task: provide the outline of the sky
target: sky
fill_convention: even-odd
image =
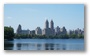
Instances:
[[[60,26],[58,27],[62,28],[64,25],[66,29],[69,30],[71,29],[72,30],[79,28],[82,29],[84,28],[84,4],[4,4],[4,26],[9,26],[13,27],[15,32],[16,32],[16,30],[19,24],[21,24],[23,30],[27,30],[27,29],[31,30],[35,30],[37,27],[41,27],[39,28],[44,29],[45,27],[45,23],[46,19],[48,19],[49,23],[52,19],[54,23],[54,27]],[[50,24],[49,25],[50,27]]]

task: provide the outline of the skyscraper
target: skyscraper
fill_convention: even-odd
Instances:
[[[54,24],[53,20],[51,20],[50,25],[50,34],[53,35],[55,34]]]
[[[50,28],[53,29],[54,29],[54,24],[52,19],[50,23]]]
[[[42,32],[42,35],[49,35],[50,33],[49,23],[48,20],[46,20],[45,25],[45,27]]]
[[[47,19],[45,23],[45,28],[49,28],[49,23]]]
[[[54,27],[54,23],[52,19],[50,23],[50,27],[49,29],[49,24],[48,20],[46,20],[45,25],[45,27],[42,32],[43,35],[48,35],[46,36],[50,35],[54,35],[55,33]]]

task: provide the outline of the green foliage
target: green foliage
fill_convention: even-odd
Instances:
[[[75,39],[79,37],[75,34],[73,34],[69,36],[71,39]]]
[[[11,27],[4,27],[4,39],[11,40],[13,40],[14,34],[14,29]]]
[[[56,35],[48,35],[50,36],[42,35],[37,35],[25,34],[15,34],[15,38],[20,39],[27,39],[25,38],[34,39],[83,39],[84,37],[84,35],[83,35],[78,34],[80,35],[73,34],[69,35],[68,34]]]
[[[84,35],[79,34],[78,37],[80,40],[82,38],[83,40],[84,36]]]

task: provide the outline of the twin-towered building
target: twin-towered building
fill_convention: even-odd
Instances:
[[[58,26],[55,28],[54,29],[54,24],[53,20],[50,21],[50,25],[49,27],[49,23],[47,19],[45,23],[45,27],[46,28],[42,29],[39,27],[38,26],[35,30],[31,30],[31,32],[29,29],[25,30],[22,30],[22,27],[19,23],[19,25],[16,32],[18,34],[32,34],[41,35],[45,35],[49,36],[50,35],[54,35],[67,34],[74,34],[72,33],[77,34],[84,34],[84,31],[80,30],[80,29],[73,31],[70,30],[68,33],[65,27],[61,28]]]
[[[45,25],[45,27],[42,31],[42,35],[55,35],[54,23],[52,19],[50,23],[50,27],[49,28],[49,24],[48,20],[46,20]]]

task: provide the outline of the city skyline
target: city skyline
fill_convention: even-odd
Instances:
[[[16,30],[19,24],[20,24],[24,27],[21,28],[26,29],[28,29],[33,30],[37,28],[35,27],[40,27],[42,30],[45,26],[44,25],[44,23],[47,18],[50,23],[51,18],[54,22],[54,28],[58,26],[61,27],[65,26],[67,30],[68,30],[72,29],[71,30],[79,28],[82,29],[84,28],[84,5],[82,4],[5,4],[4,7],[4,19],[5,23],[4,21],[4,26],[12,26],[14,29],[16,33]]]
[[[60,35],[64,35],[62,34],[66,35],[64,34],[71,34],[69,35],[73,34],[77,34],[75,35],[80,34],[84,35],[84,28],[83,30],[78,28],[74,30],[70,30],[68,32],[66,28],[65,27],[65,26],[61,28],[62,27],[56,26],[58,27],[54,28],[54,23],[52,19],[49,23],[47,19],[45,22],[45,23],[44,27],[45,26],[42,30],[40,27],[36,27],[36,29],[30,30],[31,29],[24,30],[22,29],[22,25],[19,24],[16,31],[16,34],[25,34],[38,35],[44,35],[48,36],[53,35],[51,36]]]

